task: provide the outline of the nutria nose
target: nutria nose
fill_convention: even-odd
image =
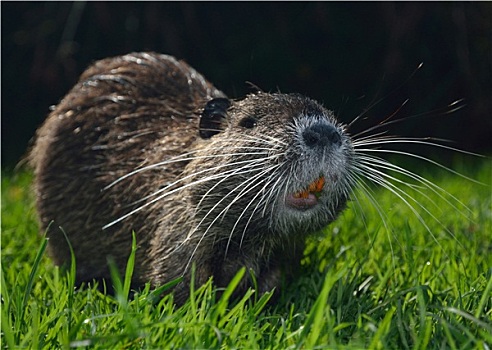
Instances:
[[[340,134],[334,126],[330,124],[324,123],[317,123],[308,127],[302,132],[302,136],[306,145],[311,148],[318,147],[325,147],[333,145],[339,147],[341,144],[341,138]]]

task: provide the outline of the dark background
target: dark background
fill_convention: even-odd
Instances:
[[[408,98],[408,103],[397,113],[396,118],[405,118],[430,111],[419,118],[409,118],[389,129],[392,133],[414,137],[433,136],[453,140],[456,147],[487,154],[492,151],[492,2],[391,3],[259,2],[252,3],[158,2],[1,2],[2,67],[2,166],[9,168],[19,161],[36,129],[49,112],[49,106],[57,103],[76,81],[80,73],[94,60],[133,51],[149,50],[171,54],[188,62],[232,98],[252,91],[248,81],[267,91],[299,92],[321,101],[345,122],[349,122],[375,101],[379,101],[367,112],[368,120],[356,123],[353,133],[388,117]],[[464,99],[465,109],[448,114],[438,111],[457,99]],[[422,61],[423,67],[412,75]]]

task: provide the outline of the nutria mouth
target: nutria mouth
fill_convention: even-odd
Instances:
[[[293,193],[288,194],[285,201],[287,205],[295,209],[300,210],[307,210],[314,207],[318,204],[318,199],[321,195],[325,184],[325,178],[322,174],[321,176],[309,184],[306,189]]]

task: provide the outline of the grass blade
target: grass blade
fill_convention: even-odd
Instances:
[[[129,256],[126,268],[125,277],[123,288],[122,293],[123,291],[123,293],[122,297],[128,299],[129,296],[133,273],[134,269],[136,252],[137,249],[136,238],[135,232],[132,232],[132,243],[130,256]]]
[[[27,305],[31,292],[34,283],[35,277],[39,268],[42,256],[43,256],[47,246],[48,240],[47,238],[44,238],[37,252],[31,271],[29,275],[27,284],[26,286],[24,295],[22,300],[21,309],[22,310],[21,319],[24,319],[24,313],[27,307]]]
[[[490,307],[492,307],[492,270],[489,277],[489,280],[481,298],[475,314],[475,319],[479,319],[481,315],[484,310],[487,303],[491,303]]]

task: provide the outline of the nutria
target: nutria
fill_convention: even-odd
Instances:
[[[100,60],[86,70],[79,81],[52,111],[38,133],[29,158],[35,174],[36,203],[42,232],[48,231],[50,254],[58,265],[70,262],[70,250],[62,230],[66,233],[76,257],[76,276],[78,283],[109,278],[107,259],[112,257],[122,272],[127,262],[134,230],[138,244],[133,280],[134,288],[149,282],[156,286],[183,276],[183,282],[174,288],[175,299],[182,302],[188,294],[191,271],[194,264],[196,284],[202,284],[212,275],[216,286],[225,286],[241,267],[247,267],[256,277],[258,289],[263,292],[279,287],[282,279],[293,275],[302,255],[306,236],[328,225],[345,207],[355,181],[351,173],[354,152],[351,140],[332,112],[309,98],[296,94],[254,92],[239,100],[230,100],[189,65],[170,56],[153,53],[133,53],[128,55]],[[251,284],[246,277],[239,287],[243,289]]]

